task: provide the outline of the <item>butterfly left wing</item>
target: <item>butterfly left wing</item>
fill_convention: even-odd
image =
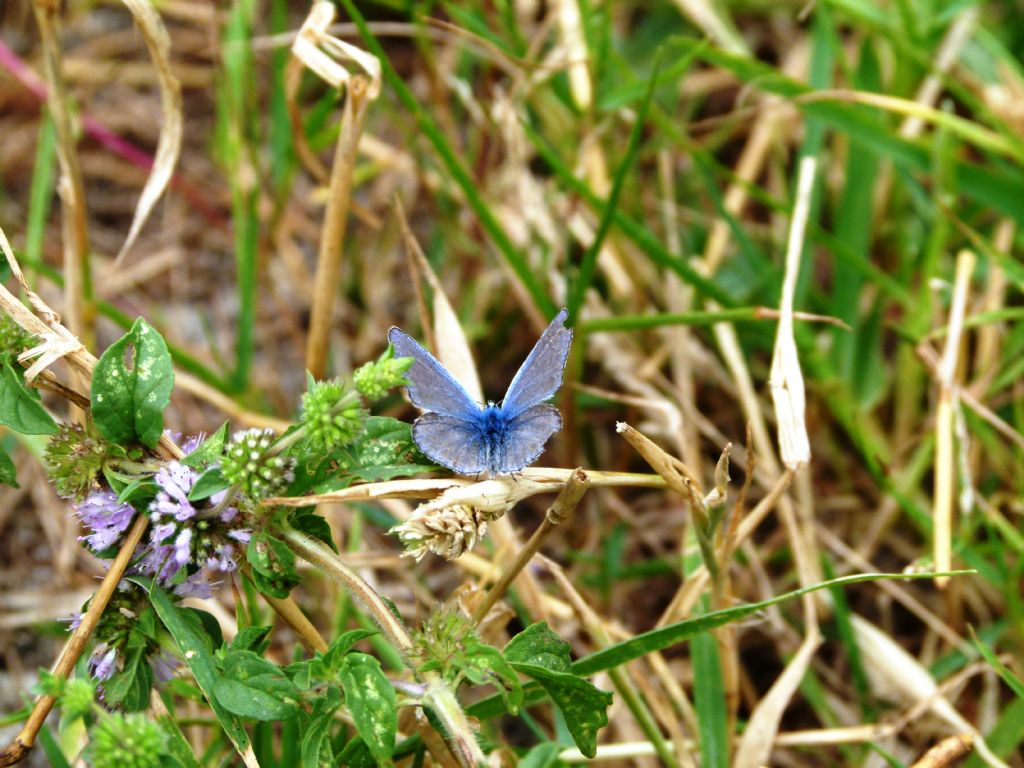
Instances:
[[[561,385],[563,373],[572,339],[572,330],[564,327],[568,314],[566,309],[562,309],[545,330],[512,380],[501,406],[504,412],[512,419],[530,408],[552,397]]]
[[[436,463],[462,474],[479,474],[487,468],[486,450],[482,427],[478,420],[468,420],[440,413],[425,413],[415,421],[412,431],[414,441],[423,453]]]
[[[423,410],[437,412],[465,420],[472,421],[480,411],[480,407],[434,356],[406,333],[393,326],[389,331],[388,338],[394,348],[397,357],[411,357],[416,360],[406,375],[409,381],[407,392],[414,405]]]
[[[494,455],[490,457],[489,468],[492,472],[499,473],[517,472],[535,461],[543,452],[546,443],[551,436],[561,428],[562,422],[558,409],[548,404],[539,404],[522,411],[517,415],[507,420],[501,441],[494,449]]]

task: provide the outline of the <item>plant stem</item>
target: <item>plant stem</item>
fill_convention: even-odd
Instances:
[[[95,628],[149,525],[149,517],[140,513],[125,537],[122,546],[107,572],[74,633],[66,644],[52,671],[55,676],[66,678],[70,675],[82,653],[86,643]],[[0,766],[12,765],[20,761],[32,747],[38,733],[56,701],[52,695],[43,695],[38,698],[28,719],[13,743],[0,753]]]
[[[581,468],[577,468],[568,478],[561,492],[547,512],[544,520],[518,554],[515,561],[502,575],[498,582],[494,585],[474,611],[473,620],[478,624],[505,593],[515,578],[539,550],[542,543],[554,528],[569,518],[589,487],[590,481],[588,476]]]
[[[316,272],[309,334],[306,352],[306,367],[317,380],[326,377],[329,339],[333,321],[333,310],[337,293],[343,254],[343,246],[351,200],[352,182],[359,142],[371,100],[367,92],[368,82],[363,77],[354,77],[348,87],[331,175],[329,195],[321,238]]]
[[[411,665],[412,640],[401,621],[394,615],[381,597],[357,574],[349,568],[323,543],[291,528],[285,528],[282,533],[284,538],[299,555],[341,584],[381,630],[387,638],[401,653],[406,662]],[[474,730],[451,688],[436,672],[421,673],[412,668],[427,688],[422,702],[435,713],[444,725],[453,753],[466,768],[474,768],[484,762],[485,758],[477,742]]]

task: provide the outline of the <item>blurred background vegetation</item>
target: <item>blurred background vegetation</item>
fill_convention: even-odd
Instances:
[[[485,392],[496,399],[557,307],[569,306],[577,336],[559,400],[566,426],[541,463],[619,472],[647,469],[614,428],[623,419],[645,432],[711,488],[716,459],[732,441],[735,494],[755,453],[749,509],[781,475],[769,377],[800,159],[816,161],[794,297],[795,328],[813,459],[728,564],[734,602],[752,602],[836,575],[934,567],[935,541],[948,540],[952,565],[978,571],[938,589],[929,581],[861,585],[825,600],[788,603],[733,628],[738,696],[723,692],[716,647],[681,647],[631,669],[661,728],[692,764],[727,765],[758,707],[772,709],[765,761],[773,765],[910,765],[943,737],[975,728],[994,754],[1019,767],[1024,725],[1022,578],[1024,451],[1024,268],[1019,257],[1024,210],[1024,4],[959,0],[760,2],[556,0],[341,4],[330,34],[381,57],[381,94],[364,102],[346,226],[334,231],[339,270],[327,339],[327,374],[342,375],[384,350],[387,327],[420,328],[418,277],[411,270],[396,200],[473,344]],[[167,103],[160,65],[125,5],[107,0],[71,0],[60,5],[10,0],[0,5],[0,222],[36,288],[97,353],[142,314],[166,336],[180,373],[167,425],[186,434],[213,429],[227,416],[239,424],[276,425],[294,415],[310,362],[307,340],[345,93],[311,72],[290,51],[310,7],[286,0],[154,1],[169,39],[169,71],[180,84],[180,105]],[[699,560],[684,499],[663,490],[590,493],[574,520],[544,547],[618,639],[702,608],[676,599]],[[22,487],[0,489],[0,684],[5,712],[16,711],[37,667],[50,665],[64,630],[53,620],[81,608],[98,568],[78,544],[75,522],[45,482],[37,444],[5,436]],[[518,508],[506,533],[483,542],[468,563],[429,559],[412,569],[386,531],[401,509],[354,504],[330,512],[337,535],[409,621],[506,556],[513,527],[527,537],[544,511],[540,503]],[[169,186],[131,248],[117,261],[168,122],[182,118],[181,149]],[[515,602],[521,621],[547,619],[580,655],[596,647],[568,603]],[[304,603],[324,626],[342,628],[352,608],[313,578],[304,585]],[[491,724],[496,744],[530,746],[553,724],[531,720]],[[634,744],[644,739],[625,707],[616,706],[601,744]],[[59,71],[64,91],[46,107],[49,65]],[[795,654],[819,623],[823,639],[806,660]],[[637,747],[617,764],[659,764]],[[412,417],[397,397],[386,413]]]

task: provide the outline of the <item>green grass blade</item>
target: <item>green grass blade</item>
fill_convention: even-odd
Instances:
[[[759,602],[716,611],[640,634],[628,640],[601,650],[574,663],[573,673],[583,676],[589,676],[636,659],[652,652],[659,651],[721,626],[737,621],[758,611],[819,590],[872,581],[934,578],[936,574],[930,573],[900,574],[867,573],[838,578],[796,590]],[[951,571],[948,575],[955,576],[973,574],[975,571]]]
[[[55,190],[54,166],[56,155],[56,134],[53,122],[48,111],[44,109],[42,121],[39,130],[37,147],[29,196],[29,204],[25,235],[25,253],[27,262],[42,262],[42,244]]]
[[[729,759],[727,711],[722,673],[717,642],[713,634],[708,632],[695,636],[691,643],[691,662],[694,680],[694,703],[697,714],[701,765],[711,768],[727,768]]]
[[[647,114],[658,78],[661,57],[659,55],[650,78],[645,96],[630,133],[625,153],[616,172],[608,199],[604,204],[598,227],[592,242],[582,256],[577,278],[570,283],[568,306],[569,316],[575,319],[596,271],[598,254],[610,230],[622,191],[625,179],[637,156],[646,121]]]

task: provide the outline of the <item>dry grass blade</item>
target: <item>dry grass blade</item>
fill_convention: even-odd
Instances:
[[[405,217],[404,210],[399,202],[396,209],[409,257],[414,265],[414,275],[421,275],[432,292],[432,324],[423,318],[424,328],[431,328],[435,354],[440,361],[476,402],[484,404],[484,397],[478,371],[469,344],[457,315],[447,297],[440,281],[434,272],[409,227]]]
[[[753,768],[766,764],[776,738],[783,713],[804,677],[822,640],[816,621],[812,615],[807,634],[798,651],[767,693],[761,699],[748,721],[732,764],[736,768]]]
[[[936,436],[935,449],[933,512],[934,525],[933,534],[934,567],[938,572],[951,570],[952,554],[952,523],[955,488],[957,477],[954,452],[954,414],[958,407],[958,393],[955,381],[970,282],[975,262],[974,253],[965,250],[958,255],[953,300],[950,308],[947,337],[943,354],[937,372],[939,395],[935,423]],[[941,589],[948,584],[948,577],[937,577],[935,582]]]
[[[804,157],[800,165],[796,198],[793,211],[786,257],[786,265],[780,304],[780,317],[769,381],[774,403],[778,430],[780,454],[784,465],[791,469],[796,469],[810,461],[810,448],[805,419],[805,390],[793,330],[793,306],[817,163],[815,157]]]
[[[321,78],[339,90],[347,86],[353,76],[344,64],[348,62],[356,64],[370,79],[366,97],[372,101],[379,95],[381,87],[381,65],[377,57],[332,35],[328,31],[333,21],[336,10],[334,4],[325,0],[321,0],[313,5],[292,46],[292,53]]]
[[[160,91],[163,122],[152,169],[138,201],[128,234],[115,262],[119,263],[131,248],[154,207],[168,186],[180,153],[183,129],[181,85],[170,69],[170,40],[160,17],[148,0],[121,0],[131,12],[143,36],[156,70]]]
[[[887,634],[860,616],[852,613],[851,618],[856,641],[870,682],[879,695],[909,704],[924,704],[936,716],[960,732],[968,732],[975,736],[978,755],[992,768],[1009,768],[989,748],[980,734],[950,703],[941,693],[938,686],[925,667]]]

